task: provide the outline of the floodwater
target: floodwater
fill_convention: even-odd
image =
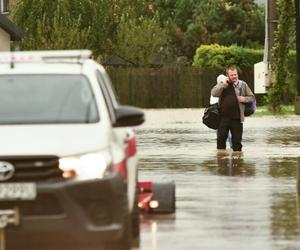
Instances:
[[[141,227],[141,241],[140,250],[226,249],[265,250],[287,250],[300,249],[300,202],[297,189],[298,169],[300,165],[300,117],[295,115],[282,117],[267,116],[246,118],[244,125],[243,146],[243,154],[239,156],[232,155],[230,150],[218,154],[216,149],[216,135],[214,130],[210,130],[202,124],[201,119],[203,113],[201,109],[146,110],[146,123],[140,127],[136,129],[140,159],[140,180],[174,180],[176,184],[176,205],[177,209],[175,215],[147,216],[142,218]]]

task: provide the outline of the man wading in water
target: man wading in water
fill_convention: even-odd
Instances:
[[[254,94],[249,87],[245,82],[238,79],[238,75],[236,67],[230,67],[226,69],[226,75],[228,76],[220,75],[217,79],[217,83],[211,91],[211,95],[215,97],[219,97],[219,102],[220,114],[221,118],[217,133],[217,149],[226,149],[226,142],[228,135],[229,130],[232,136],[232,147],[233,151],[242,151],[242,146],[243,124],[245,117],[244,115],[245,105],[244,103],[250,102],[255,100]]]

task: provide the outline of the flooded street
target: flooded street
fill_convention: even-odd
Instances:
[[[203,109],[181,109],[179,110],[146,110],[147,123],[136,129],[140,159],[140,180],[147,180],[158,181],[163,179],[174,180],[176,184],[176,214],[172,216],[151,216],[143,219],[141,225],[141,250],[224,249],[286,250],[300,249],[300,203],[297,193],[297,179],[300,155],[300,116],[275,117],[271,116],[246,118],[244,125],[243,146],[243,155],[239,157],[231,154],[230,150],[221,154],[217,154],[216,145],[216,131],[207,128],[201,123]]]

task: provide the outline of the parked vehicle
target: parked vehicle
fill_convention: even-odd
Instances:
[[[74,50],[72,51],[47,51],[0,53],[0,222],[0,227],[5,229],[6,237],[6,249],[57,249],[110,249],[131,249],[131,239],[139,237],[139,221],[137,175],[137,160],[135,135],[129,127],[142,124],[144,120],[143,110],[133,107],[119,105],[112,90],[110,79],[102,66],[90,58],[91,52],[87,50]]]

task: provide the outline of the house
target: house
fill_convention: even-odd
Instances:
[[[126,66],[135,65],[134,63],[119,56],[114,54],[115,55],[113,55],[108,58],[103,62],[102,61],[103,65],[108,66]]]
[[[25,34],[22,30],[9,19],[9,15],[10,5],[11,7],[9,0],[0,0],[0,51],[10,51],[12,41],[19,41]]]

